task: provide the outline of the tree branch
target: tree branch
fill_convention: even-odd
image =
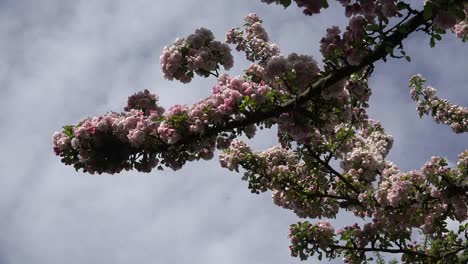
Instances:
[[[242,120],[232,120],[225,123],[224,125],[208,128],[203,135],[194,137],[186,137],[178,142],[182,144],[191,142],[191,141],[216,135],[221,132],[258,123],[265,120],[278,116],[283,113],[293,110],[298,106],[302,105],[311,99],[315,95],[320,94],[320,91],[331,86],[354,73],[359,71],[381,59],[385,58],[388,54],[386,50],[395,48],[406,38],[420,26],[424,24],[427,20],[423,18],[423,13],[419,12],[400,27],[405,29],[404,32],[397,31],[392,34],[383,40],[382,44],[378,45],[363,61],[360,65],[354,66],[349,65],[328,74],[322,77],[303,92],[294,98],[271,110],[265,111],[258,111],[250,115],[246,118]]]
[[[367,252],[375,252],[396,253],[403,253],[412,255],[416,255],[428,258],[433,258],[435,257],[421,252],[408,249],[388,249],[384,248],[368,247],[352,247],[337,245],[329,245],[328,247],[334,250],[340,249],[341,250],[349,250]]]
[[[323,166],[331,173],[338,177],[339,179],[345,183],[345,185],[355,192],[357,194],[359,194],[361,192],[342,175],[338,172],[326,162],[322,160],[319,156],[312,152],[309,147],[306,146],[310,156],[313,158]]]

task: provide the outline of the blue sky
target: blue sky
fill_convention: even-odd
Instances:
[[[278,6],[263,4],[259,1],[133,0],[67,1],[53,0],[33,1],[4,1],[0,2],[0,121],[0,187],[0,263],[89,263],[297,263],[301,262],[289,256],[288,227],[299,219],[291,212],[273,205],[269,194],[252,195],[239,175],[220,168],[217,159],[193,163],[176,172],[167,171],[142,174],[131,172],[115,175],[93,176],[75,172],[72,167],[65,167],[52,152],[51,135],[63,125],[75,123],[85,117],[123,109],[128,95],[146,88],[158,94],[162,105],[167,107],[176,103],[193,103],[209,94],[216,79],[196,79],[188,85],[164,80],[159,68],[159,56],[163,47],[203,26],[212,29],[218,39],[223,40],[225,32],[234,26],[241,26],[244,15],[254,12],[263,18],[271,39],[279,44],[283,53],[295,52],[311,54],[319,61],[319,41],[328,26],[345,23],[342,9],[334,6],[319,16],[305,17],[298,8],[283,9]],[[467,148],[468,135],[454,135],[448,127],[436,124],[428,117],[420,119],[410,98],[407,83],[411,75],[421,73],[438,89],[440,96],[462,105],[468,105],[468,92],[466,88],[468,47],[450,35],[432,50],[425,35],[417,34],[404,43],[413,61],[391,60],[386,63],[379,62],[370,83],[374,93],[371,99],[370,116],[381,121],[396,142],[388,158],[406,170],[417,169],[433,155],[445,156],[455,164],[457,154]],[[251,143],[260,150],[275,144],[275,131],[264,132]],[[231,74],[240,74],[247,63],[240,54],[235,54],[236,65]],[[352,224],[350,217],[336,221],[340,224]]]

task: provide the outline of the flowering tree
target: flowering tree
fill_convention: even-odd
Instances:
[[[340,0],[350,24],[343,30],[335,26],[327,29],[320,43],[324,66],[320,68],[311,56],[298,54],[282,55],[277,44],[271,42],[260,18],[254,14],[246,15],[243,28],[234,28],[228,31],[225,44],[216,40],[210,30],[202,28],[164,48],[161,58],[161,67],[166,79],[189,83],[196,75],[204,77],[216,76],[217,81],[210,96],[191,106],[175,105],[166,111],[158,105],[158,97],[146,90],[130,96],[123,113],[112,112],[87,119],[53,134],[53,152],[66,164],[89,173],[114,173],[134,169],[145,172],[168,167],[176,171],[189,161],[212,159],[216,148],[222,150],[220,157],[221,166],[234,171],[242,171],[252,193],[271,191],[274,203],[291,210],[301,218],[319,219],[336,217],[340,210],[349,211],[366,222],[363,226],[356,224],[337,230],[327,221],[299,222],[290,226],[291,255],[304,260],[315,254],[331,259],[340,256],[348,263],[368,263],[374,255],[382,263],[379,253],[398,253],[404,263],[466,263],[468,256],[467,206],[468,200],[468,149],[461,153],[456,167],[450,168],[443,158],[433,157],[421,169],[405,172],[386,159],[394,141],[380,123],[369,118],[366,111],[372,90],[367,85],[376,61],[391,59],[410,59],[404,51],[403,40],[416,31],[426,33],[432,46],[447,32],[454,32],[463,42],[468,40],[468,0],[434,0],[416,4],[412,1],[386,0]],[[455,105],[436,96],[435,88],[424,87],[425,79],[418,74],[410,79],[411,97],[416,103],[420,115],[431,115],[436,122],[449,125],[455,133],[468,132],[468,108]],[[235,139],[244,134],[249,138],[254,137],[257,128],[277,129],[278,145],[261,152],[254,152],[245,142]],[[223,67],[227,71],[234,65],[229,44],[234,45],[236,50],[244,53],[251,64],[241,77],[218,73]],[[329,6],[326,0],[294,0],[306,15],[316,15]],[[266,3],[290,7],[292,0],[261,0]],[[455,220],[459,227],[453,231],[447,228],[447,219]]]

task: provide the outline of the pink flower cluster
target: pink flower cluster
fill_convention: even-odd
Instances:
[[[447,237],[447,231],[443,223],[448,217],[464,223],[468,218],[468,201],[466,184],[468,164],[468,149],[460,154],[457,168],[448,168],[446,161],[438,157],[432,157],[430,161],[425,164],[420,171],[402,172],[391,163],[387,162],[385,169],[381,172],[381,179],[377,186],[371,186],[359,195],[360,205],[346,207],[357,215],[363,217],[371,217],[372,221],[365,224],[363,228],[356,224],[339,229],[337,233],[346,246],[338,244],[334,237],[333,227],[329,223],[321,222],[315,225],[307,223],[299,223],[291,226],[290,231],[291,244],[290,248],[293,256],[298,256],[303,260],[320,251],[331,254],[337,249],[344,249],[344,259],[346,263],[361,263],[363,256],[362,251],[352,248],[372,248],[376,245],[388,242],[389,237],[405,242],[405,254],[417,249],[422,253],[427,244],[418,245],[416,241],[410,243],[413,228],[419,228],[425,234],[432,237],[438,236]],[[457,239],[451,243],[461,246],[464,240]],[[441,248],[442,253],[446,250]]]
[[[152,111],[155,111],[158,115],[162,115],[163,111],[165,110],[161,107],[157,105],[159,98],[156,94],[151,94],[146,88],[143,92],[139,92],[135,94],[128,97],[127,106],[123,109],[126,111],[131,111],[131,109],[137,109],[143,111],[145,115],[149,115]]]
[[[452,104],[452,103],[445,99],[441,99],[436,96],[436,90],[430,86],[423,88],[423,86],[426,80],[420,75],[415,75],[410,79],[411,97],[418,105],[417,109],[420,115],[431,115],[436,122],[445,124],[450,126],[455,133],[461,133],[468,132],[468,108]]]
[[[397,4],[398,0],[336,0],[339,2],[345,7],[345,15],[348,17],[355,15],[363,15],[372,20],[377,17],[383,19],[395,16],[398,14]],[[327,1],[319,0],[294,0],[298,7],[304,7],[304,14],[308,15],[319,14],[321,9],[328,7]],[[262,0],[260,1],[269,4],[273,3],[278,4],[284,5],[284,1],[276,0]]]
[[[349,235],[351,236],[354,243],[360,247],[364,247],[370,242],[375,239],[376,235],[378,235],[379,231],[379,228],[375,228],[379,225],[374,222],[375,223],[367,223],[361,228],[356,222],[355,224],[338,229],[337,234],[342,236],[345,235]]]
[[[252,63],[246,71],[245,69],[245,77],[257,83],[264,81],[263,78],[265,71],[264,67],[258,64],[254,63]]]
[[[300,144],[306,144],[314,146],[318,146],[332,144],[334,140],[346,131],[353,127],[369,126],[369,122],[368,117],[364,108],[368,106],[367,100],[369,99],[370,91],[367,85],[367,80],[358,78],[357,75],[353,75],[349,81],[342,80],[331,86],[322,90],[319,97],[309,104],[310,109],[315,109],[311,112],[306,105],[304,109],[281,114],[278,119],[278,136],[282,145],[287,145],[290,141]],[[352,146],[348,144],[340,144],[337,148],[336,156],[342,158],[341,154],[345,151],[350,151]],[[347,90],[352,89],[352,94]],[[354,125],[349,125],[352,120]]]
[[[299,156],[290,150],[280,146],[276,146],[261,152],[254,152],[245,142],[234,140],[228,149],[224,150],[219,159],[221,166],[233,170],[238,171],[239,165],[248,170],[242,179],[249,182],[249,189],[254,193],[266,192],[268,190],[272,190],[272,197],[275,204],[284,208],[292,210],[300,217],[308,217],[312,218],[321,217],[334,217],[338,211],[339,207],[335,200],[327,197],[325,195],[333,194],[335,190],[330,190],[327,184],[325,173],[320,171],[310,171],[305,163],[301,161]],[[319,193],[323,194],[315,197],[305,197],[302,191],[303,186],[310,186],[306,193]],[[288,188],[284,188],[287,184]]]
[[[371,0],[373,1],[365,0],[358,0],[354,1],[350,0],[338,0],[345,8],[345,14],[348,18],[354,15],[362,15],[366,17],[369,21],[373,21],[377,17],[382,19],[385,18],[389,18],[398,15],[397,2],[399,1],[393,0]]]
[[[274,56],[266,63],[265,70],[264,79],[271,82],[280,81],[281,89],[293,94],[297,94],[302,92],[313,83],[314,78],[319,74],[320,70],[315,60],[310,55],[299,55],[295,53],[290,53],[287,57],[279,56]]]
[[[436,222],[444,220],[448,217],[462,222],[468,219],[467,213],[468,208],[467,206],[468,198],[464,195],[467,191],[465,186],[467,168],[466,159],[468,155],[468,150],[466,150],[459,155],[458,168],[448,168],[445,160],[439,157],[434,157],[422,167],[420,171],[412,171],[408,173],[401,172],[395,166],[389,166],[383,171],[381,181],[374,195],[377,202],[383,207],[380,211],[374,212],[373,216],[383,225],[383,228],[393,230],[396,234],[401,229],[417,227],[421,229],[424,233],[429,234],[440,231],[439,227]],[[405,208],[404,212],[397,208]]]
[[[271,88],[264,83],[259,84],[236,77],[224,75],[219,78],[218,84],[213,89],[213,94],[209,97],[190,107],[179,105],[174,106],[164,113],[162,108],[156,105],[158,96],[150,94],[146,91],[130,96],[128,104],[124,113],[109,113],[103,116],[87,118],[75,125],[66,127],[62,133],[56,132],[53,137],[53,145],[56,155],[63,157],[63,162],[74,165],[76,169],[82,169],[90,173],[117,173],[124,169],[128,170],[134,168],[143,171],[148,172],[159,164],[163,164],[174,169],[178,169],[187,161],[201,159],[212,159],[217,140],[220,147],[227,146],[230,142],[223,142],[223,138],[216,140],[217,135],[201,140],[195,140],[189,144],[183,145],[184,149],[177,145],[182,139],[191,137],[196,138],[203,136],[207,128],[212,128],[230,121],[242,119],[249,110],[249,104],[241,105],[247,97],[250,103],[260,107],[264,104]],[[256,129],[253,124],[240,129],[248,136],[253,138]]]
[[[159,120],[160,114],[156,111],[152,111],[146,116],[144,112],[133,109],[128,112],[122,113],[109,113],[103,116],[88,118],[83,120],[75,126],[67,126],[62,133],[56,132],[53,137],[53,146],[56,155],[63,157],[62,161],[68,164],[73,164],[77,170],[82,168],[85,172],[94,173],[117,173],[124,169],[128,170],[134,167],[130,160],[138,153],[137,149],[150,147],[151,144],[147,137],[156,137],[155,129],[159,126]],[[140,161],[134,168],[142,171],[147,171],[158,164],[157,158],[147,156]]]
[[[418,228],[428,235],[443,231],[438,223],[448,217],[462,222],[467,219],[467,198],[460,198],[467,190],[463,187],[466,181],[468,158],[468,149],[459,155],[458,168],[448,169],[445,161],[434,156],[420,171],[402,172],[390,162],[384,160],[392,145],[392,137],[385,134],[380,124],[370,120],[362,120],[356,124],[360,129],[349,139],[343,142],[343,147],[334,155],[341,158],[345,178],[359,190],[360,194],[344,195],[350,190],[345,191],[339,184],[342,180],[329,178],[328,169],[317,165],[312,169],[306,159],[289,149],[277,146],[261,152],[254,152],[247,144],[234,140],[220,157],[221,165],[229,169],[238,171],[240,166],[246,170],[243,179],[249,182],[249,188],[255,193],[271,190],[274,203],[284,208],[292,210],[300,217],[318,218],[323,217],[334,217],[340,207],[351,211],[359,217],[372,217],[372,222],[365,225],[363,229],[358,226],[348,227],[338,232],[342,239],[351,239],[356,246],[365,247],[373,241],[386,241],[386,236],[399,237],[406,240],[411,238],[411,229]],[[296,229],[291,238],[291,250],[294,256],[307,256],[299,252],[318,250],[329,252],[334,251],[328,248],[334,236],[333,232],[321,232],[310,234],[309,229]],[[351,250],[345,254],[345,258],[352,262],[357,253]],[[323,223],[313,230],[331,230],[329,226]],[[322,234],[327,234],[327,239],[323,239]],[[335,142],[341,139],[335,135]]]
[[[366,107],[368,107],[368,102],[370,97],[372,93],[371,89],[368,86],[368,82],[367,78],[360,78],[358,74],[355,74],[351,75],[350,80],[346,83],[345,88],[346,91],[348,91],[352,99],[355,103],[353,106]]]
[[[343,159],[340,165],[343,169],[345,173],[352,177],[354,182],[361,182],[363,181],[369,183],[374,181],[376,176],[385,166],[385,157],[389,152],[393,144],[393,137],[385,134],[384,130],[379,123],[375,123],[371,121],[363,127],[361,131],[353,139],[348,142],[351,148],[351,150],[343,154]]]
[[[375,195],[376,199],[381,205],[386,206],[390,206],[395,208],[405,204],[406,203],[411,203],[410,199],[415,196],[418,187],[420,187],[424,184],[425,180],[423,176],[420,172],[414,171],[409,172],[411,173],[406,173],[400,172],[389,175],[383,174],[387,176],[380,184],[379,189]]]
[[[344,58],[349,65],[359,65],[364,57],[368,54],[369,50],[366,43],[362,41],[366,33],[364,27],[367,23],[366,19],[361,16],[355,16],[350,19],[349,25],[343,35],[343,37],[340,36],[341,30],[336,26],[327,29],[327,33],[325,37],[320,40],[320,51],[326,60],[334,60]]]
[[[429,5],[435,14],[432,22],[435,27],[443,30],[447,30],[451,29],[456,35],[464,41],[466,41],[468,37],[468,4],[461,1],[461,3],[453,3],[447,4],[442,1],[425,1],[425,6]]]
[[[252,13],[244,17],[245,33],[244,37],[244,31],[238,28],[233,28],[227,32],[226,37],[226,42],[232,44],[236,44],[236,51],[244,51],[246,54],[246,58],[251,61],[259,61],[262,63],[266,61],[271,57],[280,54],[279,47],[275,44],[269,42],[268,34],[262,26],[262,21],[256,14]]]
[[[468,4],[465,4],[464,8],[465,18],[465,19],[460,21],[456,24],[454,26],[452,29],[456,36],[464,41],[468,41]]]
[[[187,84],[191,81],[195,73],[201,76],[207,77],[211,74],[216,74],[219,68],[219,64],[223,66],[225,70],[231,69],[233,65],[233,57],[231,53],[231,49],[225,44],[214,40],[213,33],[209,30],[204,28],[200,28],[186,38],[178,39],[169,47],[164,47],[163,52],[160,58],[162,70],[165,78],[171,80],[175,79]]]
[[[368,122],[366,112],[363,107],[367,107],[367,100],[369,99],[370,91],[367,85],[367,80],[358,80],[355,75],[350,81],[342,80],[331,86],[322,90],[319,97],[310,103],[309,107],[315,110],[311,111],[305,109],[281,114],[278,119],[278,134],[281,142],[285,146],[289,140],[301,144],[308,144],[314,146],[333,144],[328,140],[334,140],[338,134],[343,133],[343,128],[350,127],[349,123],[353,120],[356,127]],[[338,147],[342,150],[347,146],[342,144]],[[352,95],[347,89],[352,89]],[[342,152],[337,152],[337,156]]]
[[[320,50],[326,60],[344,59],[349,65],[357,65],[361,64],[362,60],[369,52],[369,44],[364,41],[367,35],[365,26],[376,23],[376,18],[387,23],[389,18],[398,15],[397,4],[397,0],[375,0],[371,1],[365,0],[338,0],[345,8],[345,15],[351,18],[344,34],[340,37],[341,31],[337,26],[327,29],[327,34],[321,41],[321,45]],[[320,9],[324,7],[322,0],[304,1],[295,0],[299,7],[305,7],[304,13],[310,15],[320,13]],[[282,1],[261,0],[271,5],[271,3],[282,4]]]
[[[300,144],[311,144],[315,145],[324,144],[325,138],[317,127],[313,124],[308,123],[303,115],[299,113],[295,112],[290,112],[281,114],[278,119],[278,134],[282,145],[287,145],[287,141],[294,141]]]
[[[463,41],[467,41],[468,39],[468,23],[467,19],[456,24],[453,28],[453,30],[457,37],[463,40]]]
[[[320,249],[324,251],[331,245],[335,244],[334,235],[334,228],[329,222],[325,221],[320,221],[315,224],[312,224],[306,221],[307,222],[298,222],[297,224],[291,225],[289,232],[289,236],[291,241],[290,249],[291,251],[291,255],[296,257],[300,255],[302,261],[308,258],[303,254],[301,254],[305,249],[310,250],[308,247],[308,243],[312,244],[316,248],[315,250]]]
[[[311,15],[320,13],[320,9],[324,6],[322,6],[323,1],[321,0],[294,0],[296,3],[298,7],[304,7],[303,11],[305,15]],[[273,3],[278,4],[282,4],[283,1],[277,0],[260,0],[263,2],[269,4]]]

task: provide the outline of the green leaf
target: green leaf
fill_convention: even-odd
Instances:
[[[439,28],[435,28],[434,31],[436,33],[440,34],[444,34],[447,32],[443,29]]]
[[[450,4],[449,9],[450,14],[454,15],[457,19],[461,21],[465,19],[466,15],[465,16],[464,8],[461,6],[455,5],[451,5]]]
[[[402,26],[398,28],[398,32],[405,34],[408,33],[408,28],[404,26]]]
[[[411,62],[411,57],[409,56],[405,56],[405,59],[409,62]]]
[[[370,31],[378,31],[380,28],[380,26],[376,24],[370,24],[367,26],[367,30]]]
[[[385,49],[386,53],[391,54],[393,54],[393,48],[389,46],[386,46]]]
[[[433,36],[431,36],[430,41],[430,46],[431,48],[435,47],[435,40]]]
[[[291,4],[291,0],[282,0],[280,1],[281,5],[283,5],[284,8],[286,8],[290,6]]]
[[[69,137],[71,140],[74,136],[73,129],[73,126],[69,125],[65,126],[63,126],[63,133]]]
[[[397,5],[397,10],[402,10],[407,8],[407,4],[403,2],[399,2]]]
[[[426,19],[427,20],[431,18],[433,14],[433,4],[430,2],[426,2],[425,6],[424,7],[423,15],[424,19]]]
[[[328,1],[326,0],[322,0],[321,3],[322,7],[324,8],[328,8],[329,6]]]

